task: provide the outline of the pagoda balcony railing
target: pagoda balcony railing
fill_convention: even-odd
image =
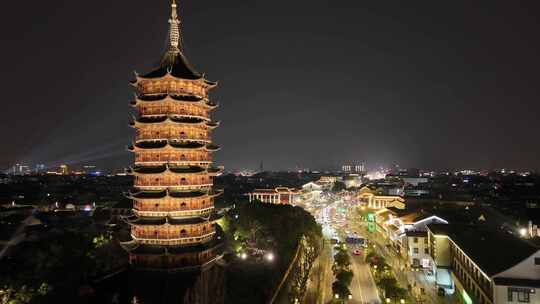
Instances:
[[[150,238],[138,237],[132,234],[132,238],[138,242],[143,244],[162,245],[177,245],[197,243],[206,241],[211,239],[217,232],[213,231],[212,232],[197,236],[188,236],[176,238],[162,238],[154,237]]]
[[[173,135],[165,134],[137,134],[136,138],[136,141],[149,140],[161,141],[170,140],[189,140],[203,142],[209,142],[210,138],[209,134],[192,135],[182,134],[171,134]]]
[[[181,115],[195,118],[199,118],[203,119],[208,120],[209,113],[204,111],[195,111],[181,110],[173,108],[172,109],[168,108],[143,108],[141,112],[141,115]]]
[[[212,163],[212,161],[210,160],[201,160],[197,161],[135,161],[135,165],[159,165],[168,164],[180,166],[185,165],[199,165],[205,167]]]
[[[207,189],[213,186],[213,184],[211,183],[202,184],[190,185],[172,184],[150,183],[136,183],[134,186],[141,189],[152,190],[164,190],[167,188],[174,190],[180,190],[201,189]]]
[[[175,156],[167,157],[156,157],[148,156],[150,157],[141,156],[143,157],[139,156],[135,158],[136,162],[164,162],[175,163],[196,162],[194,161],[201,162],[210,162],[212,161],[210,157],[206,156],[197,156],[173,157]]]
[[[140,216],[158,216],[162,217],[165,216],[178,217],[201,216],[207,215],[211,213],[214,209],[213,205],[212,207],[196,210],[184,210],[180,211],[176,210],[163,210],[166,208],[145,208],[144,210],[134,209],[135,213]],[[136,204],[134,208],[139,208]],[[174,209],[173,207],[169,209]]]

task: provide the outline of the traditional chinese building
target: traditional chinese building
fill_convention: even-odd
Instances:
[[[258,201],[265,203],[278,204],[294,204],[298,201],[299,192],[295,189],[284,187],[277,187],[273,189],[256,189],[252,192],[247,194],[249,198],[249,202]]]
[[[154,70],[142,75],[136,74],[136,78],[132,83],[135,89],[134,99],[131,104],[139,114],[131,124],[136,132],[133,145],[128,149],[134,153],[135,162],[130,172],[134,177],[134,188],[129,195],[133,202],[133,216],[125,218],[131,227],[131,241],[122,244],[129,251],[130,262],[134,268],[171,271],[198,268],[214,261],[219,254],[220,242],[220,229],[215,222],[217,218],[214,208],[214,199],[217,194],[212,191],[213,178],[220,170],[212,167],[212,153],[219,149],[211,140],[211,131],[219,125],[211,120],[210,112],[218,106],[209,100],[209,93],[217,84],[206,80],[204,76],[193,68],[183,53],[180,24],[177,14],[177,4],[172,0],[167,46],[159,65]]]

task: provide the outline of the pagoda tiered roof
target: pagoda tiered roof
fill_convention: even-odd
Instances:
[[[165,94],[158,94],[154,95],[140,95],[136,97],[137,100],[144,101],[162,101],[168,98],[178,101],[199,102],[205,100],[205,98],[191,95],[185,95]]]
[[[132,126],[142,125],[149,124],[158,124],[167,123],[180,124],[201,125],[205,125],[210,128],[214,128],[219,126],[219,122],[212,122],[202,118],[196,117],[192,117],[184,115],[179,116],[175,115],[153,115],[149,116],[142,116],[138,118],[133,120],[130,124]]]
[[[206,98],[190,95],[161,94],[151,95],[135,95],[135,98],[131,101],[131,105],[135,106],[142,102],[164,102],[169,99],[175,102],[185,102],[197,104],[198,103],[211,109],[218,107],[218,104],[210,101]]]
[[[167,224],[172,225],[186,225],[199,224],[209,222],[213,222],[221,218],[221,215],[214,212],[207,217],[186,217],[182,218],[172,217],[164,216],[166,217],[157,217],[153,216],[151,217],[131,216],[125,219],[130,225],[141,226],[158,226]]]
[[[131,169],[134,173],[147,174],[152,174],[163,173],[167,171],[174,173],[184,174],[187,173],[202,173],[208,170],[204,167],[198,166],[172,166],[164,164],[166,165],[154,166],[135,166]]]
[[[143,244],[132,241],[122,242],[122,246],[128,251],[133,254],[142,255],[162,255],[187,253],[196,252],[203,252],[210,249],[214,248],[219,247],[223,244],[223,238],[222,233],[217,233],[216,232],[217,236],[206,242],[199,243],[195,244],[181,245],[157,245]]]
[[[151,141],[140,141],[131,146],[128,147],[128,150],[133,151],[140,149],[144,150],[147,149],[157,149],[170,147],[176,149],[183,149],[198,150],[203,149],[209,151],[216,151],[220,149],[218,145],[211,143],[205,143],[194,141],[185,141],[181,142],[169,140],[165,140]]]
[[[163,190],[159,191],[146,191],[132,192],[128,194],[128,197],[134,199],[155,199],[168,197],[179,198],[200,198],[208,196],[209,197],[214,197],[218,196],[222,194],[222,192],[204,191],[180,191]]]
[[[219,168],[210,167],[206,168],[201,166],[175,166],[167,164],[156,166],[135,166],[130,169],[131,172],[137,174],[158,174],[168,172],[179,174],[194,174],[203,173],[216,174],[221,172],[222,170]]]

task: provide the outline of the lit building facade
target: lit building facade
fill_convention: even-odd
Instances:
[[[358,198],[361,204],[371,209],[382,209],[390,207],[394,207],[398,209],[405,209],[406,205],[405,204],[405,199],[400,196],[390,195],[381,195],[367,187],[362,187],[358,194]]]
[[[211,142],[211,131],[219,125],[210,119],[210,113],[217,105],[209,100],[209,91],[216,87],[216,83],[206,80],[203,75],[195,71],[185,57],[182,48],[180,34],[180,21],[177,16],[176,4],[173,0],[171,13],[167,48],[158,67],[145,75],[136,75],[136,80],[131,83],[135,89],[135,97],[131,104],[138,111],[138,117],[130,124],[136,131],[133,145],[128,149],[134,153],[135,162],[129,173],[134,176],[134,189],[129,196],[133,201],[133,216],[126,218],[131,227],[131,241],[122,244],[130,254],[130,263],[136,268],[171,271],[204,266],[214,261],[219,255],[220,244],[219,229],[215,223],[218,218],[214,210],[213,178],[220,170],[212,167],[212,152],[219,149]]]
[[[256,189],[252,192],[248,194],[249,202],[258,201],[265,203],[278,204],[294,204],[298,201],[299,192],[293,189],[285,187],[277,187],[274,189]]]

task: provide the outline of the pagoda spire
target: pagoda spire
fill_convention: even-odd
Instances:
[[[178,19],[177,8],[176,0],[172,0],[171,7],[171,15],[169,21],[170,26],[169,33],[169,49],[168,51],[180,52],[180,20]]]

